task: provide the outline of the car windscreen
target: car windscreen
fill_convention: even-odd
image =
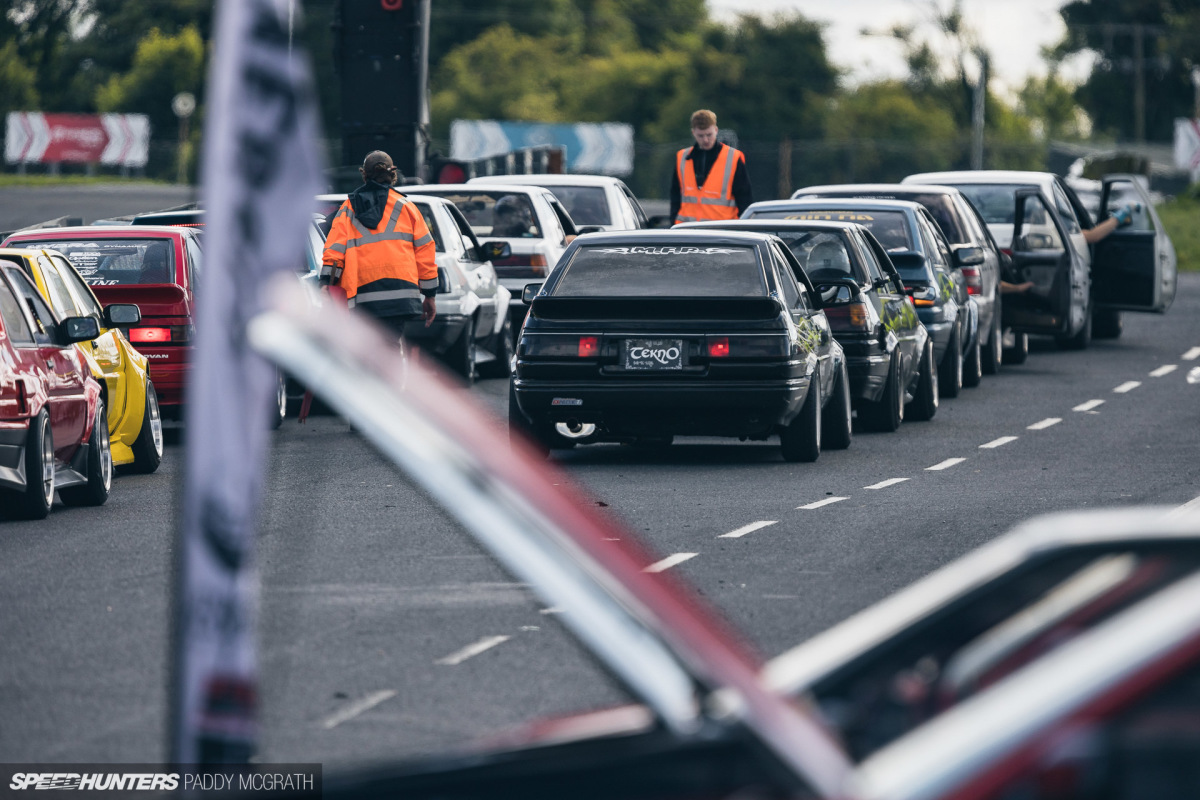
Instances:
[[[825,221],[854,222],[865,226],[888,251],[914,250],[909,226],[903,212],[899,211],[873,210],[869,211],[853,210],[792,209],[756,212],[752,218],[760,219],[766,218],[811,221]]]
[[[767,295],[761,266],[754,247],[697,245],[597,245],[579,249],[563,271],[551,294],[561,297],[762,297]]]
[[[423,203],[414,201],[414,204],[420,212],[435,242],[435,252],[445,252],[445,248],[440,229],[437,225],[434,216],[433,208],[427,203]]]
[[[23,247],[53,249],[63,254],[88,284],[94,286],[172,284],[176,282],[174,245],[172,240],[164,238],[104,238],[98,239],[23,241],[19,244]]]
[[[1015,185],[987,184],[964,184],[956,187],[971,201],[987,224],[1013,224],[1015,212],[1015,193],[1019,186]]]
[[[603,187],[581,186],[565,186],[558,185],[548,187],[567,209],[573,221],[577,226],[596,225],[610,225],[612,222]]]
[[[462,212],[478,237],[485,238],[495,237],[510,238],[542,238],[543,234],[538,227],[536,216],[529,197],[524,194],[508,193],[501,191],[483,192],[449,191],[445,192],[420,192],[422,194],[442,197],[454,203]]]

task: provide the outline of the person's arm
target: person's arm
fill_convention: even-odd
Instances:
[[[677,221],[678,214],[681,206],[681,190],[678,172],[678,168],[673,165],[670,194],[670,218],[673,224]]]
[[[1083,231],[1085,241],[1090,244],[1098,242],[1110,234],[1117,228],[1131,224],[1133,212],[1130,206],[1126,205],[1117,210],[1114,214],[1093,227]]]
[[[418,285],[423,296],[422,309],[422,317],[427,328],[436,316],[436,303],[435,298],[439,284],[438,271],[435,259],[435,243],[422,215],[413,204],[408,203],[405,208],[410,217],[414,248],[418,272]]]
[[[322,259],[322,265],[318,278],[319,285],[339,285],[344,267],[347,245],[352,228],[350,221],[352,211],[349,200],[346,200],[335,215],[326,239]]]
[[[733,198],[737,204],[739,216],[754,202],[753,192],[743,156],[735,166],[732,189]]]

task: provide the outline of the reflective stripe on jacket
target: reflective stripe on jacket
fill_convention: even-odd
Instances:
[[[689,157],[694,148],[690,147],[678,151],[676,163],[681,195],[680,209],[675,221],[680,222],[706,220],[730,220],[739,218],[737,203],[733,197],[732,188],[735,169],[740,165],[744,165],[744,153],[727,145],[722,147],[721,151],[706,178],[703,186],[697,185],[694,163]]]
[[[379,316],[419,313],[421,297],[435,295],[438,285],[438,274],[435,259],[435,243],[418,208],[393,189],[389,194],[381,223],[374,229],[368,229],[356,218],[349,198],[344,202],[334,217],[324,250],[322,274],[341,272],[340,279],[334,281],[345,290],[349,305],[370,306],[369,310]]]

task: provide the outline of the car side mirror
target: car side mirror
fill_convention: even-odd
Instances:
[[[668,229],[672,227],[673,221],[669,215],[657,215],[649,217],[646,228],[653,229]]]
[[[489,261],[507,258],[512,255],[511,245],[507,242],[495,241],[489,241],[480,244],[481,256],[481,260]]]
[[[451,290],[451,281],[447,270],[443,267],[438,267],[438,282],[437,293],[442,294],[449,293]]]
[[[64,345],[93,340],[100,335],[99,322],[93,317],[68,317],[63,320],[59,328],[61,340],[60,344]]]
[[[892,286],[892,279],[888,277],[875,278],[871,286],[872,290],[886,289]]]
[[[140,308],[134,304],[122,304],[110,304],[103,309],[103,321],[106,328],[127,327],[141,322]]]
[[[964,247],[954,251],[954,257],[956,266],[960,267],[981,265],[985,263],[985,254],[983,249],[978,247]]]
[[[543,286],[543,283],[531,283],[524,286],[522,293],[522,302],[526,305],[530,305],[535,297],[540,293]]]
[[[821,282],[814,285],[819,308],[825,308],[852,302],[859,291],[858,285],[852,280],[831,282]]]

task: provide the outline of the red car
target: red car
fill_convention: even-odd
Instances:
[[[56,489],[65,505],[101,505],[107,500],[113,474],[105,409],[100,387],[74,344],[95,338],[99,333],[99,321],[89,317],[56,318],[19,265],[0,260],[0,516],[43,519],[52,506]]]
[[[186,372],[194,326],[194,290],[201,263],[200,232],[197,228],[158,226],[92,226],[34,230],[14,234],[5,241],[5,246],[53,248],[67,257],[104,306],[114,303],[131,303],[141,307],[142,321],[128,331],[128,339],[149,361],[150,374],[162,413],[167,417],[178,417],[182,407]]]

